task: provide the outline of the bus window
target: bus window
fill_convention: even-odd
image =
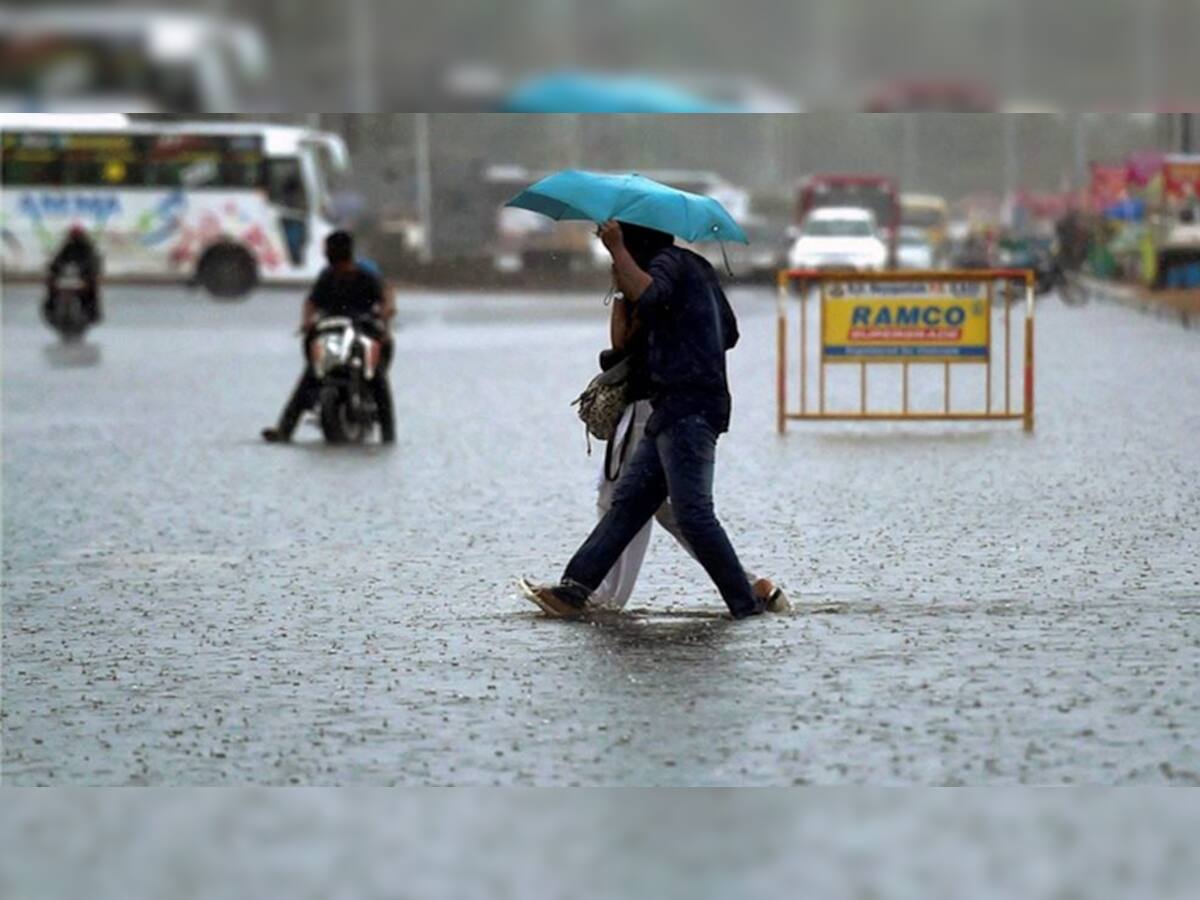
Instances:
[[[0,183],[9,188],[34,186],[43,187],[53,187],[61,184],[62,174],[61,160],[36,160],[12,158],[6,154],[0,174]]]
[[[58,142],[62,149],[62,185],[67,186],[104,187],[118,187],[138,182],[140,176],[138,157],[133,140],[129,135],[111,134],[80,134],[59,135]]]
[[[191,189],[255,189],[263,185],[264,158],[261,143],[257,138],[173,134],[146,137],[143,155],[145,166],[144,182],[147,186],[180,187]]]
[[[138,182],[139,167],[134,163],[118,158],[106,159],[64,159],[62,168],[61,185],[66,186],[95,187],[116,187],[127,186]]]
[[[3,136],[2,167],[0,171],[0,182],[4,187],[57,186],[62,182],[62,156],[55,143],[55,135],[39,135],[16,132],[6,132]]]

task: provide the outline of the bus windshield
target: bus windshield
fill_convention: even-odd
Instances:
[[[302,152],[308,155],[312,163],[311,167],[315,181],[313,203],[327,220],[335,220],[339,219],[338,198],[347,188],[348,170],[345,147],[340,140],[331,135],[323,135],[316,140],[306,141],[302,144]]]
[[[934,206],[913,206],[904,208],[902,212],[902,224],[925,228],[937,227],[944,224],[945,216],[943,211]]]

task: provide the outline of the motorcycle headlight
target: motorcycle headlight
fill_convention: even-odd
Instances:
[[[322,334],[315,342],[314,353],[314,370],[318,376],[322,377],[335,368],[345,363],[348,353],[348,342],[344,340],[342,334],[337,332]]]

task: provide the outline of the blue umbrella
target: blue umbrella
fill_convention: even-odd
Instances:
[[[532,113],[721,113],[737,111],[736,107],[715,103],[676,88],[669,84],[648,78],[635,76],[609,76],[579,72],[560,72],[534,77],[517,86],[502,102],[501,111]]]
[[[572,170],[564,170],[540,180],[509,201],[506,206],[527,209],[557,220],[588,220],[598,223],[613,219],[666,232],[688,241],[729,240],[749,244],[746,234],[719,202],[711,198],[676,189],[636,174],[619,175]]]

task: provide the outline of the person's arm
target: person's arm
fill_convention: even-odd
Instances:
[[[380,304],[380,316],[385,326],[389,326],[396,313],[395,292],[394,286],[388,279],[380,278],[381,297]]]
[[[613,350],[624,351],[637,331],[637,322],[631,311],[630,304],[619,290],[616,279],[615,269],[612,273],[612,288],[615,293],[611,307],[610,318],[610,343]]]
[[[333,276],[328,268],[321,272],[303,305],[301,316],[301,331],[306,332],[311,329],[320,315],[322,304],[327,298],[330,280]]]
[[[92,290],[97,289],[101,274],[102,259],[95,249],[91,248],[88,253],[85,265],[82,267],[84,279]]]
[[[619,224],[615,221],[610,220],[600,227],[599,236],[613,259],[613,269],[618,287],[624,295],[627,302],[636,303],[653,282],[651,276],[639,267],[625,246]]]
[[[635,320],[630,311],[628,302],[622,297],[618,297],[613,300],[610,318],[610,340],[612,348],[619,351],[625,350],[632,338],[636,329]]]
[[[51,260],[47,269],[47,281],[48,285],[52,285],[54,280],[59,274],[63,264],[63,251],[59,250]]]
[[[311,295],[303,302],[300,331],[305,332],[309,331],[314,324],[318,316],[318,309]]]

